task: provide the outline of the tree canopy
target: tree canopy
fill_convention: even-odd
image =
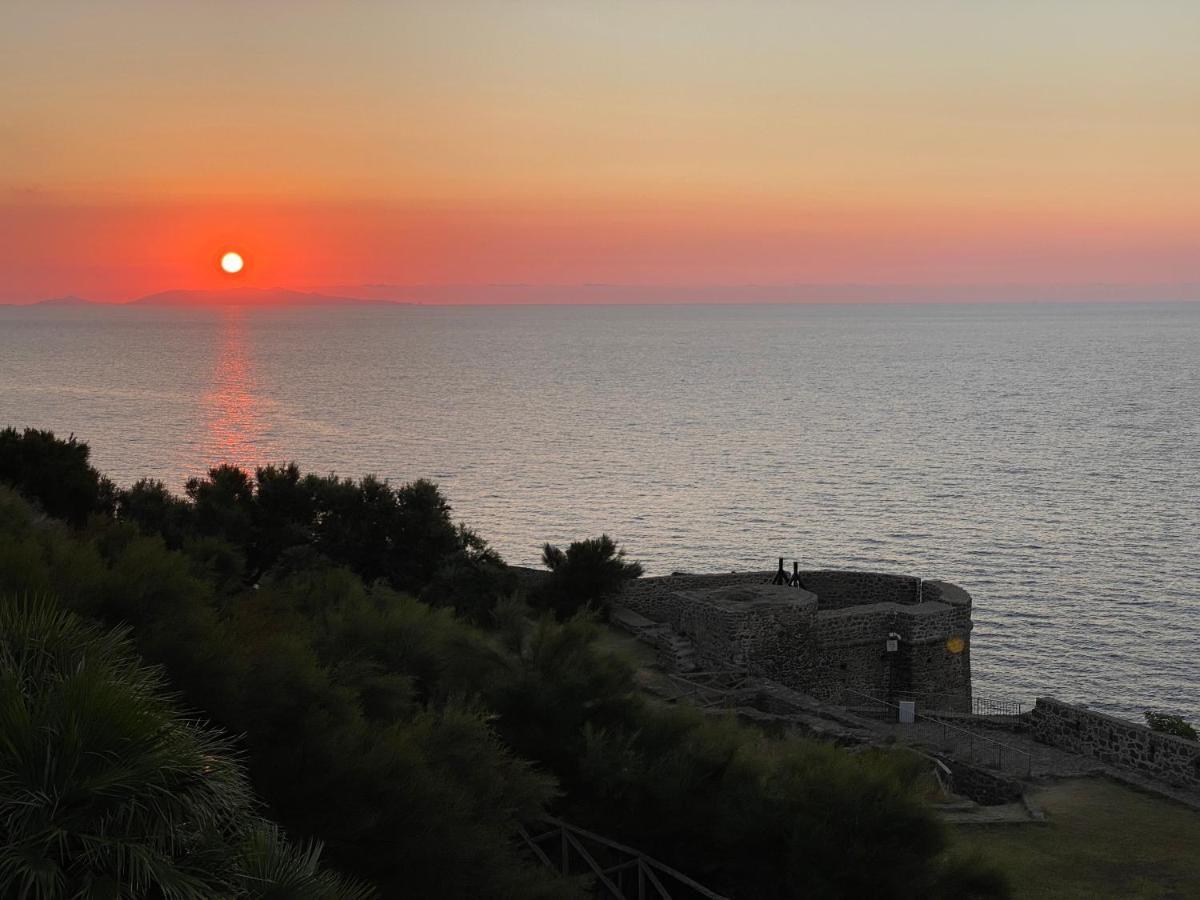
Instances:
[[[96,499],[83,514],[49,518],[56,467],[78,468],[80,452],[52,451],[49,462],[10,463],[38,456],[26,446],[11,454],[0,496],[0,601],[11,613],[25,596],[55,598],[81,628],[123,628],[125,646],[157,670],[178,701],[154,701],[164,718],[177,703],[208,723],[185,732],[217,758],[230,759],[229,734],[243,767],[228,768],[227,791],[255,794],[272,825],[244,832],[242,865],[280,872],[271,848],[291,847],[299,871],[324,872],[306,853],[319,840],[329,868],[371,884],[385,897],[583,897],[586,885],[543,868],[522,846],[517,825],[553,814],[631,845],[733,897],[1003,897],[994,869],[952,856],[943,830],[921,799],[921,766],[896,751],[856,754],[650,701],[639,691],[632,664],[606,648],[597,614],[623,581],[641,572],[607,535],[544,551],[549,574],[527,599],[515,591],[519,580],[479,536],[452,520],[450,505],[430,481],[394,487],[381,480],[307,476],[291,465],[246,472],[225,465],[189,482],[183,498],[148,480]]]

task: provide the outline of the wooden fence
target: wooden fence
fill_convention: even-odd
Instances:
[[[527,827],[519,824],[519,833],[526,845],[539,861],[566,876],[577,876],[591,882],[597,900],[729,900],[674,869],[632,848],[557,819],[547,818]]]

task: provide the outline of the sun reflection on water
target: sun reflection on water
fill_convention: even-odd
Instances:
[[[258,389],[246,310],[234,307],[220,310],[219,342],[211,389],[204,395],[205,425],[205,461],[211,466],[229,463],[251,471],[271,458],[271,449],[269,437],[270,424],[266,416],[267,406]]]

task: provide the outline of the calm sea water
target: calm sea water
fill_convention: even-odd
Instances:
[[[0,422],[72,432],[92,445],[95,463],[121,484],[149,475],[176,487],[211,464],[296,460],[308,471],[438,480],[463,518],[513,562],[536,564],[541,545],[609,532],[653,573],[772,567],[780,554],[809,567],[868,568],[952,579],[975,596],[973,662],[977,694],[1020,699],[1049,694],[1134,718],[1152,706],[1200,716],[1200,309],[1200,305],[383,308],[183,312],[145,309],[0,309]]]

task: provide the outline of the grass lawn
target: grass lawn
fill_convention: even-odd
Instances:
[[[1054,898],[1058,900],[1113,898],[1200,899],[1200,812],[1099,777],[1059,782],[1030,792],[1030,804],[1045,811],[1046,822],[1025,825],[961,826],[956,829],[956,841],[993,859],[1009,873],[1016,898]]]

